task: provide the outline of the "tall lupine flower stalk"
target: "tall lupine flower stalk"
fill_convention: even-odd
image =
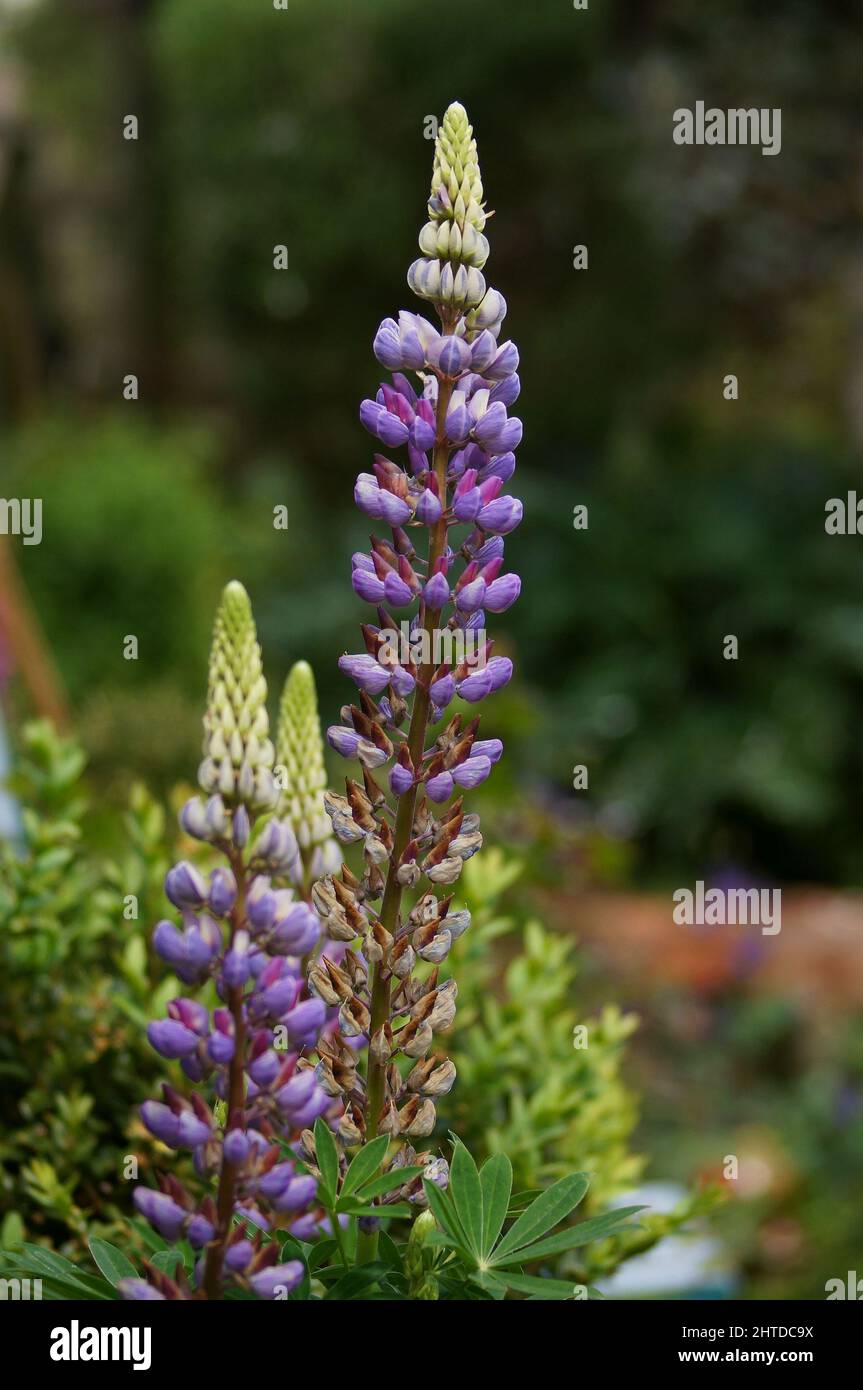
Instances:
[[[343,942],[362,938],[361,952],[346,953],[346,969],[313,968],[309,983],[329,1004],[338,1003],[343,1033],[369,1035],[369,1062],[364,1088],[338,1035],[324,1066],[325,1084],[340,1091],[347,1103],[341,1132],[348,1143],[383,1132],[408,1137],[429,1135],[435,1122],[434,1097],[449,1090],[456,1075],[452,1063],[429,1055],[434,1033],[451,1025],[455,1008],[456,981],[439,984],[437,966],[470,923],[467,911],[451,911],[452,896],[436,897],[457,880],[463,864],[482,844],[478,816],[464,812],[462,793],[483,782],[502,753],[499,739],[479,740],[479,719],[443,718],[455,695],[474,705],[509,682],[513,666],[484,639],[485,612],[502,612],[519,597],[520,578],[504,571],[504,536],[521,521],[522,504],[506,492],[523,426],[507,412],[519,395],[517,348],[498,341],[507,304],[481,274],[488,255],[485,206],[475,143],[465,109],[457,102],[447,110],[436,142],[428,221],[418,238],[422,254],[408,270],[409,286],[437,310],[441,328],[407,310],[381,324],[374,341],[375,356],[393,375],[360,410],[361,423],[390,451],[404,450],[400,462],[378,452],[371,473],[360,473],[354,494],[359,509],[388,530],[351,564],[354,591],[377,607],[377,622],[363,627],[365,652],[343,656],[338,665],[359,687],[358,703],[342,709],[342,723],[327,730],[331,747],[362,765],[362,785],[348,778],[345,796],[328,795],[327,807],[339,840],[363,845],[364,871],[361,880],[347,870],[318,884],[313,896],[326,932]],[[409,611],[411,639],[407,653],[395,642],[397,610]],[[405,1079],[393,1061],[400,1053],[414,1062]],[[434,966],[426,980],[413,974],[418,960]],[[406,890],[422,890],[411,907],[402,901]]]
[[[327,1014],[321,999],[305,997],[300,961],[316,944],[320,928],[313,909],[293,892],[304,878],[299,844],[289,821],[272,815],[280,796],[273,775],[275,752],[269,736],[265,683],[249,598],[237,582],[226,587],[215,623],[199,783],[206,797],[189,800],[180,816],[186,833],[212,846],[226,861],[206,876],[190,861],[175,865],[166,876],[166,893],[182,922],[161,921],[153,933],[154,946],[187,986],[214,982],[221,1004],[213,1010],[186,996],[172,1000],[166,1018],[149,1024],[149,1041],[163,1057],[178,1060],[190,1083],[209,1089],[225,1119],[220,1123],[199,1091],[187,1098],[166,1083],[162,1101],[146,1101],[140,1114],[151,1133],[170,1148],[193,1150],[195,1170],[211,1189],[197,1202],[173,1176],[161,1179],[161,1191],[139,1186],[133,1195],[137,1208],[168,1241],[186,1238],[199,1253],[195,1289],[150,1269],[148,1281],[124,1280],[120,1288],[126,1298],[221,1298],[232,1280],[266,1298],[282,1296],[303,1278],[301,1262],[278,1263],[278,1245],[260,1234],[279,1224],[306,1238],[317,1230],[317,1216],[308,1210],[316,1194],[316,1178],[299,1171],[284,1144],[297,1142],[302,1131],[334,1105],[301,1055],[315,1044]],[[251,1236],[242,1215],[260,1230]]]

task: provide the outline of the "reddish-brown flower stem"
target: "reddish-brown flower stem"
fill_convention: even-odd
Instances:
[[[207,1249],[202,1287],[204,1298],[217,1301],[222,1296],[221,1283],[226,1248],[231,1236],[237,1173],[237,1165],[228,1162],[223,1151],[217,1193],[217,1228],[215,1237]],[[235,986],[228,990],[226,1001],[234,1022],[234,1053],[229,1064],[226,1131],[243,1109],[245,1097],[245,1079],[244,1075],[246,1026],[243,1011],[243,986]],[[245,926],[245,900],[246,888],[245,869],[240,852],[230,851],[231,866],[237,885],[237,894],[231,916],[230,947],[238,930]]]

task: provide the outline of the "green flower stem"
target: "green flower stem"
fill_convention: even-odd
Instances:
[[[330,1212],[330,1220],[341,1263],[347,1273],[350,1268],[345,1247],[343,1232],[336,1211]]]
[[[396,876],[401,857],[409,841],[415,813],[417,790],[415,786],[400,798],[395,826],[394,845],[382,902],[380,920],[384,929],[394,935],[403,890]],[[415,768],[420,769],[424,750],[430,705],[429,687],[434,671],[433,662],[421,668],[417,683],[408,740],[409,749]],[[442,502],[446,501],[446,475],[450,449],[446,440],[444,424],[453,388],[453,381],[443,380],[440,384],[436,414],[436,439],[433,460]],[[377,1137],[379,1120],[384,1099],[385,1065],[369,1058],[367,1079],[366,1143]],[[372,969],[370,1037],[389,1019],[391,978],[380,962]],[[431,573],[435,563],[445,549],[447,528],[443,512],[431,535],[427,573]],[[377,1255],[378,1231],[358,1234],[358,1263],[372,1262]],[[440,611],[423,608],[423,628],[432,637],[440,618]],[[429,650],[435,650],[431,640]]]

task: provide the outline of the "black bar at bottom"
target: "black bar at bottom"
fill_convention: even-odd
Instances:
[[[656,1371],[760,1366],[765,1373],[794,1366],[826,1373],[853,1365],[863,1326],[859,1306],[840,1302],[600,1301],[549,1304],[527,1303],[412,1304],[395,1317],[393,1307],[368,1302],[331,1305],[288,1301],[274,1306],[254,1302],[202,1303],[184,1308],[148,1303],[0,1302],[0,1325],[9,1331],[3,1343],[16,1360],[25,1346],[28,1371],[99,1377],[104,1369],[174,1376],[187,1370],[222,1380],[234,1369],[248,1375],[299,1366],[296,1358],[314,1364],[315,1348],[334,1376],[339,1374],[331,1357],[341,1343],[345,1352],[364,1337],[380,1338],[382,1384],[391,1380],[385,1348],[400,1345],[404,1354],[415,1337],[434,1365],[474,1363],[485,1371],[519,1347],[522,1370],[542,1378],[558,1348],[573,1367],[598,1359],[613,1370]]]

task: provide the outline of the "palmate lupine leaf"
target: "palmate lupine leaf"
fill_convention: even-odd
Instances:
[[[500,1154],[488,1159],[479,1172],[465,1146],[455,1139],[449,1187],[445,1193],[427,1180],[424,1185],[430,1208],[440,1228],[427,1236],[428,1244],[453,1250],[467,1269],[468,1277],[488,1297],[499,1299],[510,1289],[533,1298],[561,1299],[575,1297],[575,1286],[568,1282],[521,1274],[522,1266],[630,1228],[628,1219],[642,1207],[619,1208],[553,1234],[548,1234],[571,1214],[588,1190],[589,1178],[581,1172],[567,1176],[540,1193],[521,1211],[501,1240],[501,1231],[510,1209],[512,1169],[507,1156]]]

